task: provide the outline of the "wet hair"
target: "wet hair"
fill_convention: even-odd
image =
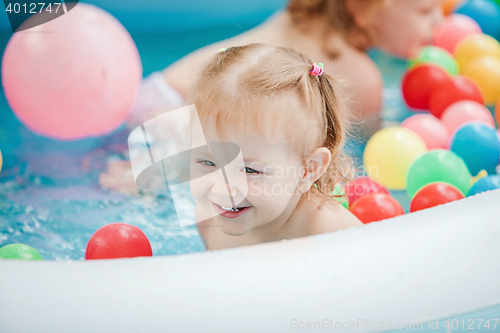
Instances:
[[[350,160],[342,151],[347,135],[350,130],[349,114],[339,84],[336,80],[324,73],[318,76],[310,75],[314,63],[308,57],[290,48],[276,47],[260,44],[251,44],[243,46],[232,47],[213,56],[205,65],[192,85],[188,97],[189,102],[195,105],[202,125],[208,121],[213,121],[219,135],[231,124],[243,125],[243,129],[250,125],[265,137],[291,143],[295,153],[304,161],[316,148],[325,147],[331,152],[332,160],[326,171],[314,184],[323,195],[329,195],[337,183],[348,181],[347,171],[351,164]]]
[[[293,22],[297,24],[313,19],[322,18],[326,19],[327,25],[325,37],[327,37],[329,32],[333,32],[340,33],[344,38],[348,44],[360,50],[364,51],[374,43],[372,31],[361,27],[356,24],[353,14],[349,8],[348,1],[352,1],[353,6],[365,11],[373,9],[374,7],[388,2],[390,0],[290,0],[288,4],[287,9],[291,16]],[[338,55],[337,50],[326,50],[333,55]]]

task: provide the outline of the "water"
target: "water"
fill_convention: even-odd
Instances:
[[[195,226],[179,228],[172,203],[168,195],[154,195],[144,192],[132,195],[109,190],[99,185],[99,175],[106,171],[109,162],[127,161],[127,141],[128,131],[123,126],[111,134],[106,136],[69,142],[62,142],[38,136],[24,127],[11,112],[3,93],[0,99],[0,147],[4,163],[0,176],[0,246],[16,242],[27,244],[37,249],[46,260],[83,260],[87,241],[97,229],[112,222],[125,222],[137,226],[143,230],[151,242],[154,255],[168,255],[202,251],[204,247]],[[201,34],[197,31],[168,34],[132,34],[141,56],[145,76],[168,65],[193,50],[209,43],[233,36],[252,26],[233,26],[207,29]],[[386,85],[382,115],[385,125],[396,124],[410,114],[402,102],[399,90],[399,82],[405,67],[405,61],[389,57],[375,50],[371,55],[381,67]],[[2,33],[0,37],[0,47],[3,53],[11,33]],[[185,209],[192,210],[194,205],[187,203]],[[362,154],[363,145],[356,148]],[[403,192],[400,200],[405,201]]]

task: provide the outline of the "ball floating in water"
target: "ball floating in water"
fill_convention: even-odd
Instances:
[[[401,124],[401,126],[417,134],[425,143],[427,150],[440,149],[448,149],[450,140],[450,135],[446,126],[440,119],[428,114],[416,114],[404,120]]]
[[[442,7],[444,15],[448,16],[448,15],[452,14],[452,13],[455,9],[463,0],[444,0],[442,3]]]
[[[490,111],[484,105],[474,101],[468,101],[466,100],[457,102],[449,106],[442,114],[441,118],[451,135],[462,125],[468,122],[482,122],[491,126],[495,126],[495,123]]]
[[[458,189],[454,186],[446,183],[440,182],[435,182],[427,185],[423,187],[417,192],[410,205],[410,212],[413,212],[433,207],[439,205],[458,200],[464,198],[464,194]]]
[[[123,223],[112,223],[101,228],[96,231],[88,242],[86,250],[85,259],[105,259],[148,256],[152,256],[152,249],[149,241],[146,235],[138,227]]]
[[[482,93],[485,105],[493,105],[500,99],[500,58],[489,56],[483,56],[473,60],[462,74],[467,77],[471,78],[479,87]]]
[[[492,37],[483,34],[479,34],[467,38],[461,43],[458,46],[455,53],[455,57],[459,66],[461,72],[465,71],[470,63],[475,59],[479,57],[486,56],[500,57],[500,43]]]
[[[456,13],[465,15],[470,17],[476,21],[479,25],[484,33],[494,37],[495,38],[500,38],[500,8],[494,1],[488,0],[466,0],[456,7],[454,11]]]
[[[465,163],[461,158],[451,151],[438,149],[440,150],[433,150],[420,156],[409,168],[407,178],[407,192],[410,199],[412,199],[420,188],[428,184],[436,182],[445,182],[456,187],[465,195],[468,191],[470,187],[471,175]]]
[[[399,202],[393,197],[385,193],[371,193],[360,198],[352,205],[350,211],[364,223],[366,224],[372,222],[378,221],[402,215],[405,213],[403,208]]]
[[[450,75],[454,76],[459,74],[459,69],[457,63],[451,54],[445,50],[439,47],[433,46],[427,46],[422,48],[417,58],[408,60],[408,67],[412,68],[418,65],[425,64],[434,64],[440,66],[446,70]]]
[[[443,84],[431,94],[429,107],[429,111],[435,116],[439,118],[448,106],[458,101],[465,100],[471,100],[479,103],[484,104],[483,96],[477,84],[467,77],[461,76],[456,76],[450,81]]]
[[[402,93],[405,101],[409,108],[420,110],[428,110],[429,108],[430,95],[443,84],[452,80],[450,75],[442,67],[431,64],[424,64],[414,67],[406,72],[402,80]]]
[[[472,196],[476,194],[492,190],[499,189],[500,189],[500,175],[492,175],[487,177],[479,179],[470,189],[467,195],[468,196]]]
[[[500,98],[496,106],[495,115],[496,121],[499,127],[500,127]]]
[[[496,167],[500,158],[500,143],[495,128],[489,126],[482,123],[466,123],[455,132],[450,145],[451,150],[463,159],[472,175],[476,175],[483,169],[490,173],[494,173]]]
[[[355,179],[353,181],[346,185],[346,191],[349,201],[351,205],[355,203],[359,198],[365,195],[373,193],[380,193],[391,194],[383,185],[376,181],[366,176],[362,176]]]
[[[405,188],[407,171],[412,162],[426,152],[426,147],[424,142],[414,133],[406,129],[399,127],[389,127],[376,132],[368,141],[364,151],[363,159],[365,168],[369,177],[379,182],[391,190],[401,190]]]
[[[446,18],[444,22],[438,27],[434,37],[433,44],[444,49],[454,55],[454,53],[458,44],[468,37],[482,32],[480,26],[474,20],[467,16],[459,14],[452,14]]]
[[[13,34],[5,49],[2,62],[2,82],[7,100],[17,117],[29,128],[39,134],[63,140],[69,140],[105,134],[117,128],[128,116],[134,103],[142,77],[142,68],[138,51],[130,35],[117,19],[103,10],[93,5],[81,3],[70,11],[58,18],[20,33]]]
[[[43,260],[43,259],[39,252],[34,248],[30,246],[23,244],[19,243],[15,243],[4,246],[0,248],[0,259],[10,259],[33,260]]]

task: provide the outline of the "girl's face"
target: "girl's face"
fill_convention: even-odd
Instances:
[[[443,14],[441,4],[443,0],[390,0],[389,4],[378,7],[372,13],[367,23],[368,27],[374,34],[376,47],[380,48],[387,52],[403,58],[409,58],[416,57],[423,46],[430,43],[436,27],[440,24],[443,19]]]
[[[191,178],[190,189],[198,205],[212,216],[215,223],[223,232],[229,235],[242,235],[251,230],[257,229],[276,221],[286,220],[296,207],[301,194],[296,190],[303,173],[302,161],[295,155],[290,144],[285,142],[270,142],[256,132],[233,127],[227,130],[223,141],[218,137],[215,126],[208,125],[204,129],[206,143],[214,143],[210,152],[206,149],[193,150],[191,157]],[[239,147],[241,151],[239,162],[229,162],[239,153],[234,151],[234,147]]]

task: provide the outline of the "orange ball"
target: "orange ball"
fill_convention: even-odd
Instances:
[[[442,7],[444,15],[450,15],[453,11],[458,5],[459,4],[465,0],[444,0],[442,3]]]
[[[496,107],[495,116],[497,124],[497,126],[499,126],[500,128],[500,99],[499,99],[497,104]]]
[[[486,105],[494,105],[500,99],[500,58],[489,56],[483,56],[477,58],[470,63],[462,73],[465,76],[470,78],[477,83],[482,93]]]

